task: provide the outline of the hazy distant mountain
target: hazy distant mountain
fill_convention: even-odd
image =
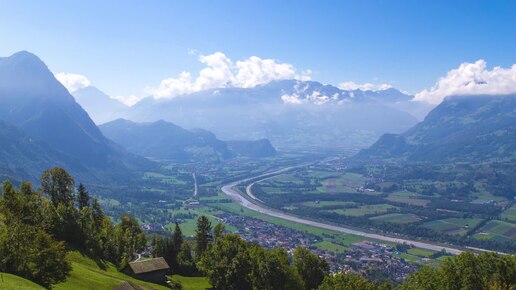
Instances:
[[[262,157],[274,155],[276,152],[268,140],[231,142],[231,147],[225,142],[220,140],[212,133],[208,131],[199,129],[193,130],[186,130],[172,123],[161,120],[151,123],[137,123],[123,119],[120,119],[101,125],[100,128],[105,135],[114,141],[123,146],[129,151],[139,155],[163,160],[184,161],[217,161],[229,158],[235,156]]]
[[[377,160],[393,158],[411,161],[442,161],[446,160],[465,161],[477,161],[489,159],[496,160],[516,160],[516,95],[505,95],[503,96],[459,96],[449,97],[428,114],[425,120],[401,135],[389,134],[384,135],[371,147],[360,152],[356,158],[361,159]]]
[[[276,155],[276,150],[268,139],[260,139],[262,140],[250,141],[227,141],[229,151],[238,156],[255,157],[268,157]]]
[[[402,132],[415,124],[418,120],[408,113],[395,107],[411,103],[411,97],[393,89],[375,92],[357,90],[345,91],[336,87],[315,82],[304,82],[293,80],[273,82],[251,88],[233,88],[213,89],[169,99],[159,99],[147,98],[129,109],[125,116],[129,119],[137,121],[154,121],[161,119],[173,122],[185,128],[203,128],[214,132],[218,137],[228,140],[270,139],[272,143],[279,147],[304,148],[310,146],[331,148],[365,146],[372,144],[381,134],[388,132]]]
[[[116,174],[127,171],[128,167],[151,166],[150,161],[130,155],[107,139],[103,135],[87,114],[62,85],[55,78],[42,61],[36,56],[27,52],[20,52],[8,57],[0,59],[0,119],[16,127],[32,139],[44,144],[50,148],[46,152],[54,158],[44,158],[45,153],[38,155],[46,160],[52,160],[53,164],[60,165],[64,164],[68,168],[96,168],[94,170],[78,172],[90,176],[106,177],[105,171]],[[27,159],[38,159],[31,157],[34,150],[39,150],[44,147],[34,148],[26,146],[28,150],[19,149],[20,155],[26,154]],[[34,163],[26,162],[17,165],[21,167],[29,167]],[[71,164],[69,160],[74,160],[81,166]],[[55,156],[56,154],[48,152],[59,152],[61,157]],[[20,156],[19,160],[24,160]]]
[[[124,104],[112,98],[95,87],[90,86],[76,90],[72,94],[74,98],[89,115],[96,124],[102,124],[117,119],[128,107]]]

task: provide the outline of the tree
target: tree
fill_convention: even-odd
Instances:
[[[81,210],[85,207],[89,207],[90,205],[90,196],[88,192],[82,183],[80,183],[78,187],[78,193],[77,197],[78,205],[79,210]]]
[[[175,222],[175,228],[173,234],[173,244],[175,249],[177,254],[179,252],[184,240],[184,239],[181,228],[177,222]]]
[[[120,221],[115,227],[115,241],[117,248],[117,262],[120,267],[124,267],[126,264],[132,260],[137,250],[142,249],[146,244],[146,239],[145,235],[141,229],[139,224],[137,220],[133,217],[128,215],[124,215],[120,217]]]
[[[214,237],[215,241],[223,234],[225,230],[225,226],[223,224],[219,223],[214,227],[213,231],[214,233]]]
[[[422,268],[408,277],[400,288],[400,290],[427,290],[440,289],[443,284],[442,278],[437,270],[427,267],[422,267]]]
[[[516,255],[508,255],[504,256],[493,253],[483,253],[476,255],[469,252],[464,252],[459,255],[450,257],[444,261],[440,268],[434,269],[424,267],[407,278],[399,288],[403,290],[413,289],[420,290],[440,289],[461,290],[490,289],[515,289],[516,281]]]
[[[84,241],[84,237],[81,228],[79,212],[76,208],[69,204],[59,203],[55,209],[51,212],[52,216],[52,226],[51,231],[58,240],[64,241],[72,245],[80,247],[82,246]]]
[[[248,250],[248,244],[237,235],[231,234],[227,234],[220,238],[215,244],[205,255],[200,255],[201,259],[198,263],[198,267],[205,272],[214,289],[223,290],[252,290],[251,272],[252,266]]]
[[[106,216],[105,215],[97,198],[95,197],[92,202],[92,214],[94,221],[95,225],[97,228],[101,227]]]
[[[161,243],[161,239],[156,235],[153,235],[150,243],[152,247],[152,256],[156,258],[157,257],[161,257],[162,255]]]
[[[33,255],[31,258],[29,265],[31,279],[41,285],[47,287],[65,281],[71,270],[71,265],[66,259],[66,250],[63,242],[57,242],[52,239],[49,234],[42,230],[39,230],[34,240],[34,246],[35,250]]]
[[[207,217],[203,215],[198,218],[197,222],[195,244],[196,254],[198,260],[208,248],[212,241],[211,223]]]
[[[194,260],[192,256],[192,249],[189,242],[187,241],[183,241],[181,245],[180,250],[177,257],[177,262],[179,270],[178,273],[184,275],[192,275],[197,271],[196,266]]]
[[[374,284],[361,277],[357,275],[349,275],[342,273],[334,275],[329,275],[325,277],[321,285],[316,289],[321,290],[353,290],[357,289],[366,290],[375,290],[378,288]]]
[[[306,290],[310,290],[315,289],[321,284],[324,278],[329,272],[329,265],[324,259],[320,258],[311,252],[307,249],[298,246],[294,252],[294,266],[299,274],[303,280]]]
[[[3,188],[3,195],[0,201],[0,271],[10,272],[41,284],[47,287],[65,280],[71,269],[69,263],[65,258],[64,244],[54,240],[50,234],[46,232],[48,224],[46,210],[51,207],[46,200],[41,197],[40,193],[33,191],[31,183],[23,182],[18,193],[9,182],[5,182]]]
[[[268,250],[258,245],[252,245],[249,250],[252,263],[251,279],[255,289],[272,290],[278,289],[289,290],[296,290],[304,288],[303,281],[295,269],[289,264],[289,260],[287,252],[283,249]]]
[[[59,204],[63,204],[68,205],[73,203],[74,199],[73,195],[74,187],[74,180],[63,168],[55,167],[44,171],[40,179],[41,184],[42,192],[50,197],[52,203],[56,209]]]

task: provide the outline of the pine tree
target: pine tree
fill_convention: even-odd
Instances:
[[[215,241],[220,237],[221,237],[225,230],[225,226],[223,224],[219,223],[214,227],[213,231],[214,233],[214,237]]]
[[[78,193],[77,197],[78,205],[79,210],[81,210],[85,207],[89,207],[90,205],[90,196],[88,192],[82,183],[80,183],[78,187]]]
[[[197,259],[201,257],[208,248],[212,241],[211,223],[207,217],[203,215],[198,218],[197,223],[196,233],[196,237],[195,241],[196,241],[195,247]]]

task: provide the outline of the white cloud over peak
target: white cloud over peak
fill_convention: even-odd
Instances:
[[[290,79],[309,80],[311,71],[297,72],[293,65],[286,63],[281,63],[273,59],[263,59],[256,56],[252,56],[246,59],[234,62],[222,52],[216,52],[209,55],[199,55],[199,61],[206,66],[199,72],[195,80],[189,72],[183,72],[177,77],[168,78],[161,81],[157,88],[147,87],[145,91],[156,98],[169,98],[208,89],[217,88],[232,87],[249,88],[275,80]]]
[[[393,87],[392,86],[392,85],[384,83],[385,84],[377,84],[367,83],[359,84],[352,81],[347,81],[349,82],[343,82],[339,84],[339,88],[343,89],[344,90],[357,90],[357,89],[365,91],[369,90],[370,91],[378,91],[385,90]]]
[[[294,79],[296,76],[296,72],[294,68],[291,64],[283,63],[278,63],[274,60],[270,59],[262,59],[256,56],[253,56],[245,60],[236,62],[236,75],[233,84],[238,87],[249,88],[261,84],[267,83],[273,80],[284,79]]]
[[[128,96],[109,96],[112,98],[128,106],[132,106],[139,102],[141,99],[141,97],[134,95],[130,95]]]
[[[66,73],[63,72],[54,74],[56,78],[69,92],[73,92],[81,88],[83,88],[88,86],[92,83],[88,80],[88,78],[83,75],[71,73]]]
[[[509,68],[495,67],[491,70],[487,69],[487,63],[483,60],[479,60],[473,63],[462,63],[459,67],[448,72],[447,75],[439,79],[437,83],[430,89],[426,89],[416,94],[415,101],[424,101],[433,104],[439,104],[445,97],[453,95],[488,94],[503,94],[516,93],[516,63]]]

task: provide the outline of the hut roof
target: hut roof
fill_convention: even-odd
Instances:
[[[160,257],[156,258],[146,260],[130,262],[128,266],[132,269],[132,271],[136,274],[146,273],[161,270],[167,270],[171,267],[167,264],[164,258]]]

